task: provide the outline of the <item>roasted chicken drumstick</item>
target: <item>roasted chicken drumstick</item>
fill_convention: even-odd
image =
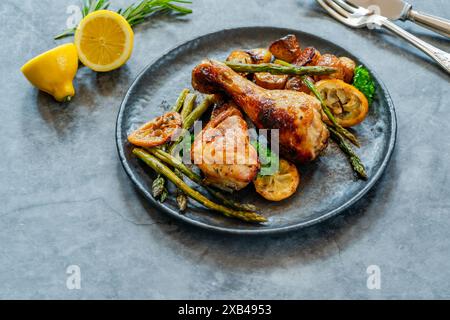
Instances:
[[[304,93],[287,90],[268,90],[260,87],[237,73],[222,63],[214,60],[205,60],[193,69],[192,78],[192,84],[195,89],[204,93],[212,93],[223,92],[233,99],[236,104],[240,106],[258,128],[279,129],[280,151],[285,157],[298,163],[308,162],[316,158],[327,145],[329,133],[321,118],[321,105],[317,99]]]
[[[243,118],[242,114],[233,103],[220,106],[217,110],[214,110],[210,121],[201,132],[195,137],[191,152],[191,156],[194,162],[200,169],[206,177],[206,182],[223,189],[240,190],[249,184],[257,175],[259,168],[258,156],[256,151],[250,142],[247,125]]]

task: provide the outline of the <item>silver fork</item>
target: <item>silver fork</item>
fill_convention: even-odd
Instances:
[[[343,0],[317,0],[322,7],[333,17],[343,23],[351,27],[356,28],[369,27],[367,28],[380,27],[384,27],[407,41],[428,55],[433,59],[444,69],[450,74],[450,54],[437,48],[406,31],[395,24],[385,17],[375,14],[373,11],[354,5],[348,3]]]

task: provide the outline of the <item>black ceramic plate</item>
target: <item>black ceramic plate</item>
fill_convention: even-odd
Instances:
[[[191,224],[213,230],[242,234],[269,233],[292,230],[317,223],[333,216],[347,209],[365,194],[376,182],[386,167],[394,147],[396,136],[396,120],[393,104],[385,87],[376,75],[372,72],[377,84],[377,96],[370,109],[370,113],[363,123],[354,128],[362,147],[357,151],[366,166],[369,177],[368,181],[356,180],[346,158],[334,143],[330,143],[324,155],[314,162],[299,168],[301,175],[301,184],[297,193],[290,198],[281,202],[270,202],[263,199],[250,186],[238,193],[237,198],[242,201],[256,204],[261,209],[260,213],[268,218],[268,222],[261,225],[250,224],[224,217],[220,214],[209,210],[191,201],[185,214],[178,213],[177,206],[173,197],[161,204],[151,196],[151,187],[154,175],[144,164],[136,159],[131,153],[132,147],[127,141],[127,135],[143,123],[164,113],[174,101],[181,90],[186,87],[190,88],[191,72],[192,68],[206,57],[222,60],[234,49],[267,47],[270,42],[287,34],[296,34],[303,46],[314,46],[321,52],[351,57],[360,63],[366,64],[349,52],[331,42],[313,35],[294,30],[269,27],[247,27],[220,31],[203,36],[180,45],[149,65],[137,78],[128,91],[121,105],[117,120],[116,136],[119,155],[124,168],[139,191],[160,210]]]

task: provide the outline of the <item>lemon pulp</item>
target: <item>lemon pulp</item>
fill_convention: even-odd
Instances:
[[[95,71],[104,72],[113,70],[120,67],[128,60],[132,53],[134,36],[132,29],[126,20],[120,14],[107,10],[100,10],[87,15],[80,23],[75,34],[75,42],[80,60],[83,64]]]

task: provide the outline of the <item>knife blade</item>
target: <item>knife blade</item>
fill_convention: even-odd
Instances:
[[[450,20],[421,12],[412,9],[412,5],[402,0],[344,0],[354,5],[363,7],[368,9],[372,9],[374,13],[386,17],[391,20],[409,20],[413,22],[438,33],[446,37],[450,38]]]
[[[375,13],[386,17],[392,20],[396,20],[400,19],[403,20],[407,19],[408,13],[412,6],[406,2],[402,0],[345,0],[352,4],[375,10]]]

